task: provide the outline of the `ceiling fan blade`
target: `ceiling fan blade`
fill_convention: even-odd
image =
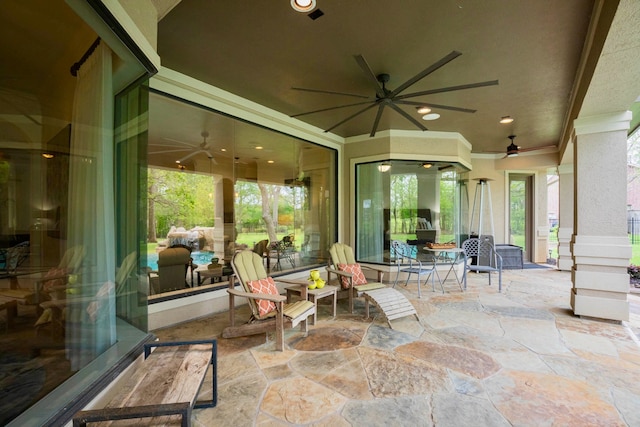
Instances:
[[[195,148],[198,144],[194,143],[190,143],[183,141],[165,137],[160,138],[163,139],[167,141],[171,141],[172,142],[181,144],[186,146],[189,147]]]
[[[540,146],[527,148],[523,148],[517,147],[520,149],[517,151],[522,152],[527,152],[541,150],[546,149],[557,148],[557,146],[555,145],[548,145],[544,146]]]
[[[311,89],[305,88],[293,87],[290,89],[301,91],[311,92],[315,93],[319,93],[335,95],[339,95],[348,96],[366,99],[369,99],[370,97],[362,95],[348,93],[331,91],[321,90]]]
[[[447,55],[424,70],[402,84],[398,87],[392,92],[391,97],[393,97],[399,94],[406,89],[428,75],[445,65],[462,54],[457,51],[453,51]]]
[[[199,151],[194,151],[188,154],[176,162],[181,163],[190,158],[202,152],[202,150],[197,150]]]
[[[499,84],[499,80],[491,80],[493,81],[488,81],[454,86],[436,89],[429,90],[402,95],[397,97],[397,99],[404,99],[412,97],[427,95],[452,91],[462,90],[481,87],[490,86]]]
[[[329,111],[342,108],[354,106],[361,105],[369,103],[373,103],[376,101],[367,101],[363,102],[360,102],[356,103],[348,104],[332,107],[315,110],[297,114],[289,116],[293,118],[315,113]]]
[[[218,164],[214,157],[210,152],[205,150],[201,150],[209,159],[212,163],[216,165]]]
[[[171,153],[184,152],[190,150],[187,148],[176,148],[178,149],[165,150],[153,151],[149,151],[149,154],[162,154]]]
[[[468,113],[474,113],[478,110],[458,107],[449,106],[438,104],[429,103],[413,101],[399,100],[394,101],[399,104],[407,105],[422,106],[426,106],[439,109],[456,111]]]
[[[382,87],[375,74],[371,69],[369,65],[363,56],[359,54],[354,56],[354,58],[369,80],[374,86],[378,97],[382,98],[386,95]]]
[[[407,113],[399,107],[393,103],[389,103],[390,107],[394,109],[397,112],[415,125],[420,129],[424,131],[428,130],[425,126]]]
[[[375,118],[370,135],[370,137],[374,137],[382,115],[384,108],[386,104],[385,102],[381,102],[379,105],[378,111]]]
[[[324,131],[325,133],[330,131],[339,126],[352,119],[366,111],[371,108],[375,106],[380,101],[376,101],[371,103],[372,104],[368,106],[351,115],[329,128]]]

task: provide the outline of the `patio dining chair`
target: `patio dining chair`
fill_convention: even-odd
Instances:
[[[466,255],[468,261],[465,266],[464,279],[464,287],[467,288],[467,274],[469,271],[480,272],[487,272],[489,279],[489,285],[491,285],[491,274],[497,271],[499,283],[499,292],[501,292],[502,285],[501,281],[502,275],[502,259],[501,255],[497,253],[494,246],[489,238],[471,238],[466,240],[462,244],[462,248]]]
[[[414,255],[412,246],[404,242],[394,240],[391,245],[392,249],[392,254],[395,258],[397,270],[393,288],[397,284],[401,273],[406,274],[405,286],[407,286],[412,275],[417,275],[418,298],[421,298],[421,277],[426,274],[425,285],[430,277],[433,291],[435,291],[435,278],[437,275],[443,294],[444,289],[437,272],[435,258],[432,264],[425,265],[422,261],[417,258],[417,253]]]
[[[288,304],[286,296],[280,295],[274,279],[269,276],[265,270],[261,256],[251,250],[247,249],[235,253],[231,261],[231,266],[241,286],[241,290],[235,289],[235,280],[229,280],[229,313],[231,325],[223,330],[223,339],[269,332],[275,329],[276,333],[276,348],[280,351],[284,351],[284,331],[285,327],[295,328],[300,323],[302,332],[306,334],[308,330],[308,318],[316,312],[315,304],[307,300],[307,283],[302,283],[279,280],[279,282],[300,285],[301,300]],[[240,325],[235,325],[235,296],[247,298],[251,312],[251,316],[247,323]]]
[[[0,251],[0,275],[10,275],[15,274],[20,266],[29,258],[30,252],[29,241],[24,241],[8,249]]]

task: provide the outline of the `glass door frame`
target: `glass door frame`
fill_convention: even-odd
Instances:
[[[509,173],[507,181],[508,207],[507,230],[510,243],[518,244],[511,241],[512,231],[512,220],[513,214],[512,205],[512,183],[517,181],[524,182],[523,208],[524,210],[524,229],[523,262],[532,262],[534,238],[534,215],[535,173]]]

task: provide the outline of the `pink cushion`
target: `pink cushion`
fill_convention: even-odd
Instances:
[[[249,281],[247,284],[250,289],[252,293],[258,293],[275,295],[279,295],[276,285],[274,281],[270,276],[266,278],[253,281]],[[268,314],[276,309],[275,303],[271,301],[258,299],[256,302],[258,307],[259,315],[263,316]]]
[[[352,284],[355,286],[360,285],[367,284],[367,280],[362,271],[360,264],[357,263],[353,264],[338,264],[338,269],[341,271],[352,274]],[[350,287],[349,278],[341,276],[341,283],[343,289],[347,289]]]
[[[42,289],[46,292],[56,287],[64,286],[67,282],[67,278],[68,270],[65,268],[51,268],[45,275],[43,279],[42,285]],[[51,278],[50,281],[46,279]]]

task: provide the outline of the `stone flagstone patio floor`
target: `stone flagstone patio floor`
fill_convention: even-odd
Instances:
[[[359,301],[354,315],[349,314],[346,300],[339,300],[337,319],[331,319],[329,305],[319,304],[319,320],[305,338],[297,328],[286,332],[287,351],[274,352],[273,335],[266,342],[264,334],[251,337],[218,340],[218,404],[215,408],[195,410],[191,418],[194,426],[567,426],[640,426],[640,298],[633,294],[631,321],[619,323],[575,317],[569,308],[570,273],[549,269],[511,270],[503,272],[503,293],[497,293],[497,278],[490,288],[485,274],[469,274],[467,292],[462,292],[451,279],[445,285],[445,294],[424,288],[422,298],[418,300],[416,283],[398,287],[416,307],[420,320],[413,316],[392,321],[393,330],[373,308],[373,320],[362,319],[364,302]],[[228,323],[226,312],[154,332],[161,339],[193,339],[217,337]],[[211,390],[203,389],[202,394],[211,396]]]

